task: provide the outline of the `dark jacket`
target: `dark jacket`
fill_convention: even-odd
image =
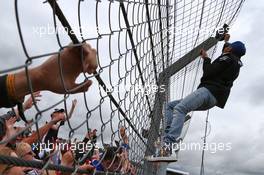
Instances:
[[[217,59],[211,63],[211,59],[210,58],[206,58],[204,59],[203,68],[203,75],[201,79],[201,82],[198,88],[203,87],[207,88],[214,96],[217,100],[217,106],[223,109],[225,105],[230,93],[231,88],[233,85],[234,80],[238,77],[241,65],[242,66],[243,65],[239,58],[238,58],[233,55],[229,54],[225,54],[220,56]]]
[[[0,76],[0,108],[3,107],[8,107],[6,108],[14,107],[16,104],[16,102],[10,99],[8,92],[8,85],[7,76],[9,75],[2,75],[4,76]]]

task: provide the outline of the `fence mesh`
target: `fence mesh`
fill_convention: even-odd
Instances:
[[[162,121],[152,125],[155,105],[163,106],[164,101],[181,98],[193,91],[198,82],[201,72],[201,61],[197,59],[170,78],[166,89],[165,100],[157,104],[158,93],[153,90],[153,86],[161,87],[159,79],[162,72],[198,45],[215,34],[214,30],[220,28],[225,23],[232,25],[244,1],[240,0],[126,0],[122,1],[116,0],[81,0],[77,1],[49,0],[44,2],[29,0],[25,1],[15,0],[13,7],[15,11],[14,15],[17,27],[16,34],[18,34],[24,53],[22,58],[9,58],[15,62],[19,59],[16,64],[20,63],[24,59],[24,63],[18,66],[10,65],[2,66],[1,75],[19,70],[26,70],[40,64],[52,55],[57,54],[59,59],[62,51],[72,42],[74,47],[78,47],[82,43],[86,42],[90,44],[97,50],[98,68],[94,75],[83,74],[78,77],[78,82],[83,82],[89,79],[93,80],[93,84],[87,92],[76,94],[55,95],[48,92],[43,92],[42,102],[34,103],[34,109],[24,115],[35,120],[27,127],[32,127],[38,132],[40,127],[47,121],[54,108],[64,108],[68,116],[72,99],[77,99],[77,106],[72,118],[67,120],[66,125],[60,129],[59,136],[71,142],[76,138],[81,141],[89,129],[97,129],[97,145],[101,148],[107,145],[121,147],[118,143],[122,143],[124,138],[120,135],[120,128],[125,128],[129,146],[127,158],[132,166],[136,168],[136,174],[148,174],[144,168],[144,156],[153,144],[153,140],[159,136],[162,128]],[[18,40],[11,47],[20,47]],[[146,132],[151,127],[155,127],[151,132]],[[5,41],[1,36],[1,47]],[[118,166],[122,167],[124,162],[120,161]],[[33,95],[32,86],[29,81],[29,86]],[[44,168],[53,169],[43,164]],[[116,172],[120,172],[120,168],[116,168]],[[52,162],[47,160],[46,165]],[[103,161],[104,155],[99,160]],[[5,55],[1,55],[3,61]],[[63,83],[63,77],[59,77]],[[4,4],[8,2],[0,2]]]

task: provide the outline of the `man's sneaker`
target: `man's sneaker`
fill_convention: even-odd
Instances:
[[[146,159],[147,161],[152,162],[176,162],[177,160],[177,158],[175,154],[172,154],[172,150],[171,147],[162,147],[159,152],[159,155],[155,155],[147,156]]]

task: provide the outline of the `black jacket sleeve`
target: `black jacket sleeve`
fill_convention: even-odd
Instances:
[[[7,75],[3,75],[5,76],[0,76],[0,108],[2,107],[6,107],[8,108],[13,107],[15,106],[17,102],[13,101],[10,100],[8,96],[7,84],[6,83],[7,79]]]
[[[59,129],[59,127],[57,130],[50,128],[44,139],[45,144],[46,143],[50,142],[48,143],[54,143],[52,142],[56,141],[58,135]]]

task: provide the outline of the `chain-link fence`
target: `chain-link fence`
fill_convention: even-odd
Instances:
[[[88,173],[84,170],[78,170],[79,166],[87,160],[91,160],[98,148],[100,155],[97,162],[102,163],[107,153],[107,148],[116,148],[110,162],[104,171],[122,173],[147,174],[155,173],[155,168],[146,168],[144,158],[146,154],[152,154],[154,150],[154,142],[162,133],[164,120],[162,114],[163,106],[167,101],[182,98],[195,89],[201,73],[201,63],[200,59],[194,59],[181,69],[175,72],[167,71],[175,67],[175,63],[211,36],[215,36],[215,30],[221,27],[225,23],[232,25],[244,1],[240,0],[123,0],[81,0],[77,1],[49,0],[42,2],[37,2],[32,0],[24,1],[15,0],[13,7],[15,11],[14,15],[17,27],[17,31],[24,53],[25,63],[17,66],[7,65],[0,71],[1,75],[10,74],[15,71],[28,70],[52,56],[57,55],[58,64],[61,73],[59,79],[63,84],[66,91],[64,95],[56,95],[44,92],[42,101],[37,103],[34,100],[34,109],[29,113],[24,113],[28,120],[30,117],[34,120],[25,128],[1,144],[7,143],[29,128],[35,127],[37,135],[54,108],[64,108],[67,117],[66,126],[60,129],[59,135],[68,143],[76,143],[83,138],[88,131],[96,129],[96,149],[94,146],[79,159],[74,160],[74,166],[66,168],[59,164],[55,165],[48,159],[42,162],[26,161],[16,158],[0,156],[1,163],[12,164],[20,166],[32,166],[39,169],[46,169],[70,172]],[[62,52],[68,47],[71,41],[71,47],[79,47],[83,43],[88,43],[97,50],[98,69],[93,75],[83,73],[76,79],[79,83],[93,80],[93,84],[86,93],[71,94],[71,89],[67,89],[63,75],[64,71],[60,61]],[[77,110],[69,120],[69,100],[77,99]],[[26,73],[31,96],[33,96],[33,86],[28,75]],[[186,134],[188,126],[187,123],[182,135]],[[55,151],[47,157],[51,158],[58,151]],[[44,141],[39,137],[37,143]],[[98,170],[93,173],[104,173]],[[5,39],[1,38],[1,46]],[[85,55],[81,54],[82,61]]]

